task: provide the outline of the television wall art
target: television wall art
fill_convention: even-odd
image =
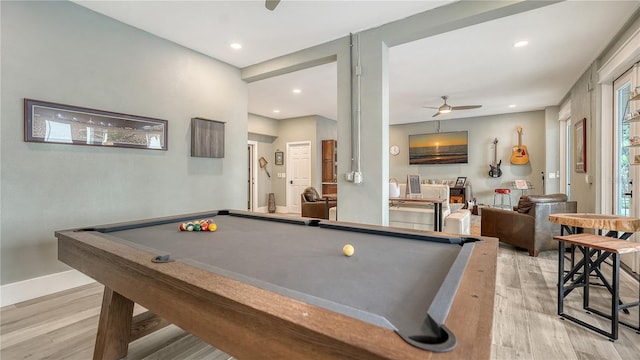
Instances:
[[[457,131],[455,132],[449,132],[409,135],[409,165],[451,164],[464,164],[468,163],[468,131]]]

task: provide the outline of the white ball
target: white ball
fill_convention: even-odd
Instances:
[[[355,250],[353,246],[350,244],[346,244],[345,246],[344,244],[343,251],[344,255],[348,256],[349,257],[353,255]]]

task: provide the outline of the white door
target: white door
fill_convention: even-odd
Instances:
[[[311,186],[310,172],[311,174],[311,144],[308,140],[304,142],[299,142],[287,143],[286,181],[287,179],[286,202],[289,213],[301,214],[300,197],[306,187]]]
[[[624,121],[632,111],[635,111],[637,105],[629,100],[634,88],[633,69],[631,69],[614,81],[614,112],[613,116],[614,126],[614,177],[615,181],[614,186],[614,210],[616,214],[625,216],[638,217],[637,197],[640,196],[640,166],[636,165],[635,156],[639,155],[640,151],[638,147],[629,148],[629,138],[640,134],[640,125],[636,122],[628,122]],[[623,254],[620,259],[635,272],[639,271],[640,265],[637,253]],[[638,235],[632,235],[631,241],[638,241]]]

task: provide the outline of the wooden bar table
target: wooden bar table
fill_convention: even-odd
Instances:
[[[638,327],[619,321],[617,313],[621,310],[628,314],[628,307],[638,306],[638,302],[624,305],[618,295],[618,280],[620,264],[619,254],[637,251],[640,244],[620,242],[628,239],[634,233],[640,231],[640,219],[618,215],[586,213],[559,213],[549,215],[549,222],[561,224],[561,236],[555,237],[561,244],[558,249],[558,315],[578,323],[613,339],[617,339],[617,326],[618,322],[638,331]],[[584,287],[583,300],[583,309],[592,312],[612,320],[612,328],[610,333],[605,332],[566,314],[563,307],[564,299],[577,287]],[[589,277],[593,273],[603,284],[598,284],[607,288],[612,295],[612,307],[610,316],[589,307]],[[608,282],[600,270],[600,265],[608,258],[612,259],[613,275],[612,284]],[[564,266],[565,242],[571,246],[571,269],[565,275]],[[575,258],[575,251],[577,247],[583,253],[583,257],[576,265]],[[584,229],[595,229],[598,235],[584,234]]]
[[[627,240],[633,233],[640,231],[640,219],[617,215],[586,213],[559,213],[549,215],[549,221],[553,223],[557,223],[561,225],[561,235],[570,234],[582,233],[584,229],[594,229],[600,231],[607,230],[606,236]]]
[[[608,337],[612,340],[618,340],[618,325],[622,324],[634,330],[640,334],[640,313],[637,325],[630,324],[619,319],[619,310],[628,313],[628,308],[640,306],[640,287],[637,301],[625,304],[621,301],[619,292],[620,284],[620,254],[640,251],[640,243],[626,241],[618,238],[591,234],[580,233],[563,236],[557,236],[553,239],[560,241],[558,267],[558,315],[565,319],[569,320]],[[588,313],[593,313],[608,319],[612,322],[610,333],[564,312],[564,299],[574,288],[582,288],[583,308]],[[589,305],[590,284],[588,277],[591,273],[599,278],[611,294],[610,315]],[[583,260],[572,268],[565,276],[564,271],[564,259],[565,243],[571,244],[574,248],[578,248],[583,253]],[[612,259],[612,269],[611,282],[607,281],[599,266],[608,258]],[[582,269],[582,275],[576,279],[572,277]],[[592,258],[595,253],[598,257]]]

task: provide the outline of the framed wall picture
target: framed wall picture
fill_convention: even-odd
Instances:
[[[587,173],[587,142],[586,121],[586,117],[574,124],[574,147],[575,167],[575,171],[581,173]]]
[[[206,119],[197,117],[191,119],[191,156],[194,157],[217,158],[224,158],[225,140],[225,123],[220,121]]]
[[[421,194],[421,184],[420,175],[408,175],[407,178],[407,182],[406,189],[405,193],[406,197],[411,197],[420,196]]]
[[[456,181],[455,186],[456,188],[460,188],[465,187],[466,181],[466,177],[458,177]]]
[[[284,153],[281,151],[276,151],[275,154],[275,165],[284,165]]]
[[[453,132],[444,132],[421,134],[409,134],[409,165],[432,165],[455,164],[467,164],[469,151],[468,142],[468,131],[455,131]]]
[[[24,98],[24,142],[34,142],[99,146],[120,147],[157,150],[168,150],[168,121],[152,118],[61,104]]]

